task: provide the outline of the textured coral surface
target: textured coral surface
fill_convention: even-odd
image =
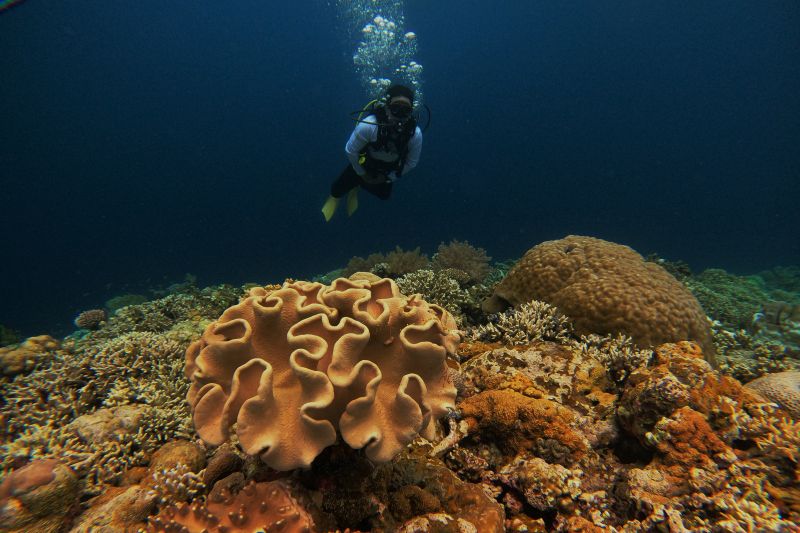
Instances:
[[[705,314],[695,298],[684,286],[657,264],[645,262],[641,256],[629,247],[590,237],[570,236],[563,239],[541,243],[528,251],[496,288],[493,297],[486,302],[486,311],[498,311],[505,305],[518,306],[532,300],[540,300],[555,306],[573,320],[578,334],[610,334],[623,333],[629,336],[639,345],[645,347],[682,340],[694,340],[701,344],[707,358],[713,360],[714,348]]]
[[[295,500],[286,484],[279,481],[262,483],[249,483],[237,494],[223,494],[205,504],[183,504],[167,507],[157,516],[151,519],[147,530],[153,532],[168,532],[177,531],[219,533],[228,532],[252,533],[268,531],[279,531],[287,533],[308,533],[315,530],[313,520]]]
[[[207,328],[201,339],[190,346],[186,355],[186,375],[193,381],[188,396],[196,429],[203,440],[217,446],[229,439],[231,426],[235,423],[238,438],[246,454],[259,455],[268,465],[279,470],[308,467],[321,450],[335,442],[338,432],[352,448],[364,448],[369,459],[379,462],[388,461],[419,433],[432,438],[435,421],[454,406],[455,390],[447,375],[446,354],[454,352],[459,338],[452,318],[445,310],[413,297],[402,296],[394,282],[386,278],[376,282],[339,278],[329,286],[307,282],[290,283],[277,290],[252,289],[251,296],[224,312],[218,321]]]
[[[768,374],[751,382],[747,383],[747,387],[760,393],[769,400],[774,402],[784,409],[796,420],[800,420],[800,371],[788,371],[772,374]]]
[[[479,323],[459,346],[451,315],[418,296],[403,296],[391,281],[364,272],[326,285],[295,281],[256,289],[188,287],[177,294],[122,308],[92,332],[80,331],[60,341],[43,336],[0,351],[0,363],[17,363],[18,370],[0,376],[0,532],[136,533],[146,531],[443,532],[655,532],[800,531],[800,421],[789,416],[798,387],[795,374],[770,376],[769,391],[743,386],[735,377],[757,377],[796,357],[792,350],[771,351],[745,372],[732,363],[732,350],[761,350],[754,331],[715,336],[725,363],[714,369],[697,343],[683,341],[642,348],[624,334],[577,336],[569,320],[544,302],[520,305],[506,315],[488,317],[471,309],[478,292],[468,292],[469,306],[458,304],[466,325]],[[473,285],[455,270],[435,271],[466,292],[490,282]]]

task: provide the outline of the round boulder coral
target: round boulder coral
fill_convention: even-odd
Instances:
[[[641,347],[649,347],[668,342],[691,340],[699,343],[708,361],[713,362],[715,353],[708,321],[701,307],[693,295],[679,282],[658,264],[647,262],[637,253],[629,247],[590,237],[569,236],[564,239],[544,242],[529,250],[496,287],[493,295],[483,304],[486,312],[498,312],[510,306],[518,306],[532,300],[540,300],[555,306],[573,320],[577,334],[625,334]]]
[[[87,330],[97,330],[107,321],[107,315],[104,309],[91,309],[80,313],[75,319],[74,322],[77,327]]]
[[[288,283],[278,290],[252,289],[249,297],[224,312],[187,351],[185,372],[192,382],[188,397],[196,430],[205,443],[216,446],[228,440],[233,423],[241,446],[248,455],[259,455],[270,467],[280,470],[308,467],[321,450],[335,442],[338,431],[349,446],[366,451],[367,457],[376,462],[387,462],[419,433],[432,439],[436,420],[454,407],[456,390],[448,378],[446,355],[455,352],[459,339],[451,314],[416,297],[404,297],[391,279],[351,281],[340,277],[329,286],[307,282]]]
[[[768,374],[761,377],[746,384],[747,388],[754,390],[762,395],[770,401],[776,403],[790,414],[795,419],[800,420],[800,371],[787,371],[778,373]]]
[[[63,530],[66,515],[70,513],[77,504],[80,492],[78,479],[70,468],[52,459],[40,459],[8,474],[0,486],[0,531],[21,532],[25,531],[49,533]]]

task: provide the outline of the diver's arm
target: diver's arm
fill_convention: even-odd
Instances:
[[[405,175],[417,166],[420,158],[422,146],[422,134],[421,130],[418,126],[413,137],[409,140],[408,151],[405,164],[402,171],[402,175]]]
[[[358,123],[351,135],[346,145],[345,150],[349,161],[356,173],[360,176],[364,176],[367,172],[359,163],[360,154],[362,153],[366,145],[377,140],[378,126],[374,123],[366,121],[375,118],[371,116]]]

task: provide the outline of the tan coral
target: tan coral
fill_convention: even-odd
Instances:
[[[207,503],[197,502],[189,504],[181,504],[167,507],[156,516],[150,518],[147,531],[152,532],[184,531],[188,533],[198,533],[202,532],[219,533],[230,531],[245,533],[255,533],[261,531],[279,531],[287,533],[307,533],[316,530],[314,519],[292,494],[291,486],[282,481],[257,483],[251,482],[235,495],[228,494]]]
[[[22,343],[18,345],[4,347],[0,348],[0,375],[12,376],[32,370],[38,361],[43,358],[45,353],[54,351],[59,348],[59,342],[55,339],[48,335],[38,335],[40,336],[30,337]]]
[[[464,241],[453,240],[449,244],[441,243],[438,248],[437,253],[433,256],[432,265],[435,270],[452,269],[456,269],[467,274],[468,277],[467,282],[478,282],[484,279],[491,271],[489,264],[491,257],[489,257],[484,249],[475,247]]]
[[[550,464],[537,457],[531,457],[524,453],[514,458],[511,462],[502,467],[498,473],[502,482],[520,492],[525,498],[528,504],[539,511],[545,511],[556,508],[560,504],[562,499],[572,500],[578,497],[581,493],[579,476],[563,466]]]
[[[15,533],[39,532],[44,533],[55,533],[63,529],[66,517],[78,503],[80,492],[78,479],[71,469],[54,460],[36,460],[23,467],[8,474],[0,486],[0,531]]]
[[[800,371],[787,371],[773,374],[768,374],[746,384],[746,387],[759,393],[772,402],[776,403],[787,412],[795,419],[800,419]]]
[[[668,417],[679,408],[687,406],[707,417],[713,428],[728,444],[741,437],[737,421],[749,409],[763,400],[732,378],[715,372],[703,358],[702,352],[693,342],[667,343],[656,348],[652,364],[635,370],[628,379],[617,409],[620,425],[646,445],[645,436],[662,417]]]
[[[484,303],[484,309],[489,312],[496,312],[509,305],[518,306],[532,300],[540,300],[555,306],[573,320],[577,334],[627,334],[642,348],[682,340],[695,340],[702,346],[704,354],[712,362],[714,358],[714,348],[708,323],[704,312],[691,292],[660,266],[643,260],[641,256],[629,247],[590,237],[569,236],[564,239],[544,242],[529,250],[497,286],[492,297]]]
[[[468,398],[459,404],[460,410],[468,424],[470,433],[483,435],[491,439],[507,453],[514,454],[521,450],[534,450],[540,455],[544,455],[548,462],[570,463],[582,457],[588,449],[588,444],[582,436],[570,427],[574,417],[572,411],[551,400],[529,398],[511,390],[489,390]]]
[[[369,459],[378,462],[388,461],[419,433],[432,439],[436,420],[454,407],[456,389],[448,379],[446,355],[455,352],[459,338],[451,314],[418,298],[402,296],[394,282],[386,278],[377,282],[339,278],[329,286],[307,282],[288,283],[272,292],[252,288],[251,296],[229,309],[187,350],[185,373],[193,382],[187,397],[192,407],[195,426],[201,438],[210,445],[220,445],[228,439],[233,423],[245,453],[261,456],[268,465],[279,470],[308,467],[321,450],[336,441],[337,427],[345,442],[353,448],[364,448]]]

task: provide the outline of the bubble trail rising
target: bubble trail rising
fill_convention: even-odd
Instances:
[[[395,83],[407,84],[414,89],[416,94],[416,105],[422,104],[422,65],[414,59],[417,52],[417,35],[412,31],[406,31],[403,2],[396,0],[338,0],[340,15],[351,36],[356,37],[358,43],[353,58],[354,67],[367,96],[371,99],[379,97],[388,86]]]

